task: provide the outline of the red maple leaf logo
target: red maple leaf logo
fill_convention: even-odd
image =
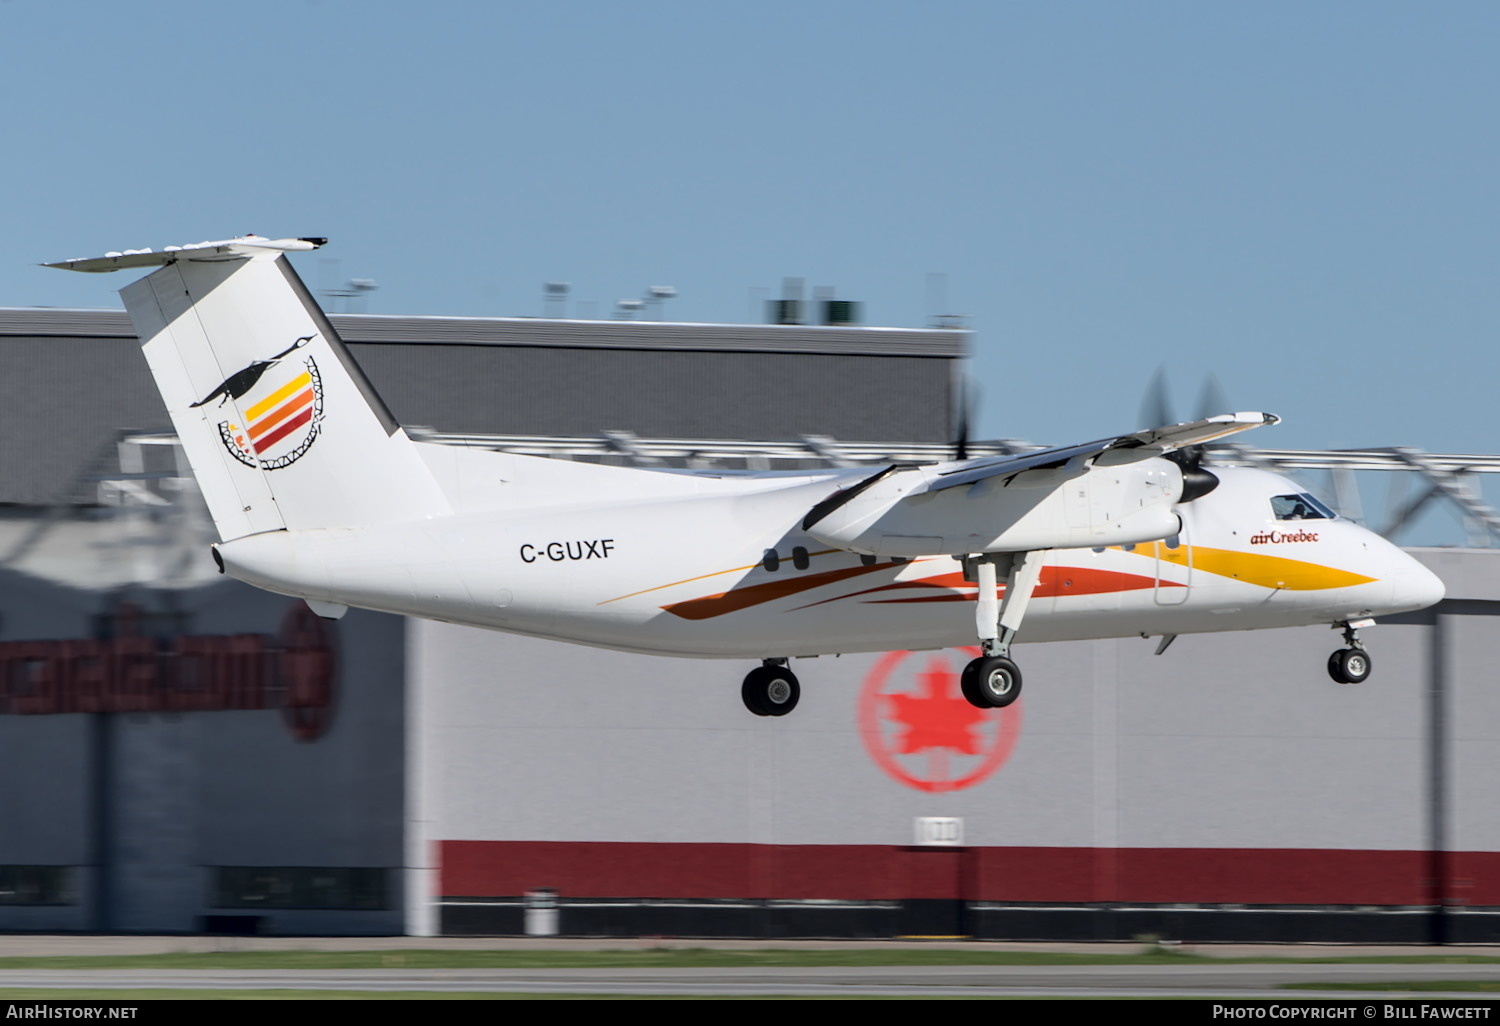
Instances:
[[[867,751],[884,772],[905,786],[931,793],[960,790],[980,783],[1007,761],[1020,734],[1023,701],[1001,709],[977,709],[968,703],[957,684],[961,676],[952,668],[979,654],[977,647],[938,653],[889,652],[879,658],[865,679],[858,705],[859,730]]]
[[[957,676],[942,657],[931,657],[925,671],[918,675],[920,692],[883,695],[889,705],[890,718],[900,722],[904,729],[896,744],[896,752],[905,755],[932,749],[950,749],[965,755],[981,754],[982,740],[975,730],[985,717],[985,711],[972,706],[958,693]]]

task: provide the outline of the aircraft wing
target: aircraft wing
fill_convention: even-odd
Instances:
[[[1277,423],[1281,419],[1277,415],[1258,412],[1242,412],[1216,416],[1196,421],[1162,427],[1102,440],[1019,455],[981,458],[948,465],[914,494],[935,492],[1003,475],[1007,476],[1029,470],[1060,466],[1075,458],[1089,458],[1116,450],[1135,459],[1150,457],[1190,446],[1203,444],[1239,432]]]
[[[1090,442],[1018,455],[989,457],[931,465],[890,465],[824,498],[807,512],[801,527],[819,541],[865,553],[910,556],[960,552],[1018,551],[1112,544],[1168,537],[1181,526],[1172,508],[1181,495],[1181,483],[1166,484],[1160,468],[1152,469],[1145,460],[1280,420],[1273,415],[1256,412],[1227,414]],[[994,479],[1000,486],[978,494],[959,487]],[[1080,486],[1063,489],[1063,483],[1076,481]]]

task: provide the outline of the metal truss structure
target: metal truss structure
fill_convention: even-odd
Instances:
[[[1500,472],[1500,455],[1435,454],[1404,447],[1339,450],[1260,449],[1228,443],[1211,449],[1210,463],[1259,466],[1305,480],[1312,471],[1327,474],[1325,495],[1338,512],[1398,542],[1423,512],[1444,507],[1457,515],[1467,547],[1500,546],[1500,513],[1485,499],[1477,475]],[[888,462],[935,462],[953,458],[951,446],[944,443],[851,442],[818,435],[777,442],[734,440],[641,438],[627,431],[606,431],[587,437],[442,433],[423,429],[407,429],[421,440],[528,455],[655,468],[721,469],[725,472],[870,465]],[[196,492],[174,435],[167,433],[124,433],[81,474],[58,505],[164,512]],[[970,456],[1025,453],[1045,447],[1023,440],[1005,439],[969,443]],[[1379,473],[1387,476],[1385,510],[1369,515],[1359,483]]]
[[[1474,547],[1500,546],[1500,513],[1486,501],[1475,475],[1500,472],[1500,455],[1434,454],[1404,447],[1339,450],[1260,449],[1228,443],[1211,449],[1210,460],[1221,464],[1259,466],[1302,479],[1311,470],[1329,474],[1328,497],[1339,512],[1395,541],[1430,507],[1445,505],[1460,516],[1467,545]],[[521,454],[649,467],[740,470],[792,469],[902,462],[934,462],[953,458],[952,447],[945,443],[900,443],[850,442],[817,435],[777,443],[728,440],[641,438],[624,431],[609,431],[588,437],[470,435],[420,432],[420,437],[449,444],[474,446]],[[1357,476],[1361,472],[1391,473],[1384,516],[1369,523]],[[1025,453],[1046,447],[1022,440],[1005,439],[969,443],[970,456]]]

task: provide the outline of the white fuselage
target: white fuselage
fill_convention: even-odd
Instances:
[[[1431,605],[1442,597],[1442,583],[1393,545],[1330,512],[1284,477],[1242,468],[1191,475],[1196,447],[1279,420],[1261,412],[1226,413],[1060,448],[918,466],[739,475],[618,468],[417,442],[397,423],[285,257],[326,243],[326,239],[247,236],[162,250],[132,250],[52,265],[89,273],[155,268],[120,292],[221,540],[214,552],[224,572],[267,590],[304,598],[323,616],[354,606],[637,652],[767,660],[828,653],[940,648],[983,638],[988,655],[1003,659],[1011,639],[1056,640],[1342,623]],[[965,565],[997,592],[1002,563],[1016,594],[1001,601],[964,576]],[[795,682],[781,678],[781,713],[795,704]],[[982,671],[1004,685],[1008,703],[1014,667]]]
[[[800,527],[808,510],[832,491],[869,475],[869,470],[733,476],[591,467],[489,453],[479,476],[469,464],[472,454],[423,445],[424,456],[458,501],[456,514],[402,524],[253,534],[217,547],[227,572],[258,587],[319,602],[361,607],[623,650],[678,656],[754,658],[972,645],[976,588],[951,556],[918,557],[907,561],[828,547]],[[1340,622],[1425,607],[1442,597],[1442,585],[1432,574],[1388,541],[1345,519],[1276,519],[1269,499],[1301,491],[1292,481],[1259,470],[1223,468],[1215,492],[1176,507],[1183,529],[1167,541],[1049,550],[1019,640],[1038,641],[1188,633]],[[522,499],[549,493],[553,475],[567,480],[568,502],[540,506]]]

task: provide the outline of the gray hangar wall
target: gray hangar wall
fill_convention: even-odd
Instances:
[[[398,618],[362,612],[330,625],[296,602],[227,582],[183,593],[127,588],[99,596],[0,569],[0,783],[0,930],[119,932],[249,932],[387,934],[402,932],[404,882],[403,635]]]
[[[216,577],[202,502],[174,473],[168,447],[146,446],[127,467],[120,436],[171,429],[122,311],[0,309],[0,751],[0,930],[399,934],[420,901],[406,890],[415,842],[406,791],[424,786],[407,757],[407,643],[412,627],[395,618],[355,611],[336,623],[317,621],[301,605]],[[808,432],[864,441],[942,441],[950,433],[952,370],[968,341],[961,331],[369,316],[332,319],[401,421],[449,432],[587,435],[618,428],[645,436],[784,439]]]
[[[953,370],[969,344],[966,331],[750,325],[697,325],[662,322],[581,322],[499,318],[332,316],[331,320],[400,423],[456,433],[586,436],[621,429],[644,437],[779,440],[814,434],[859,441],[940,442],[951,438]],[[123,311],[0,309],[0,422],[7,430],[0,505],[88,501],[76,494],[77,478],[92,471],[120,431],[172,430]]]

